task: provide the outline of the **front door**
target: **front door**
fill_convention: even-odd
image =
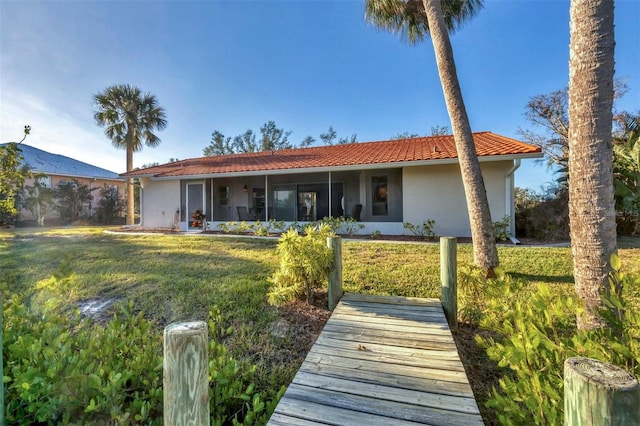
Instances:
[[[192,217],[197,210],[199,210],[203,213],[205,213],[204,206],[204,183],[187,183],[187,197],[186,201],[187,209],[187,217],[188,227],[191,228],[192,227],[193,219]]]

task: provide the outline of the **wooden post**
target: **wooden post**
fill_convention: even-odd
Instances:
[[[329,273],[328,286],[328,309],[333,312],[343,294],[342,279],[342,260],[341,237],[337,236],[327,237],[327,246],[333,250],[333,264]]]
[[[164,330],[164,386],[164,426],[187,425],[203,425],[208,426],[210,422],[210,415],[208,390],[208,335],[206,322],[202,321],[171,323]]]
[[[441,294],[441,299],[445,315],[451,329],[453,330],[457,329],[457,241],[455,237],[440,237],[440,256]]]
[[[591,426],[636,425],[640,424],[640,387],[637,380],[622,368],[593,359],[581,357],[573,357],[564,361],[564,394],[565,426]]]
[[[4,377],[3,368],[3,294],[0,290],[0,373],[0,377]],[[4,380],[0,385],[0,426],[5,426],[4,400]]]

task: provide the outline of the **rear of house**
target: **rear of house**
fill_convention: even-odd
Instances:
[[[214,229],[220,223],[243,220],[281,220],[288,223],[313,221],[328,217],[353,217],[365,226],[360,232],[365,234],[378,231],[383,234],[398,235],[405,233],[404,222],[419,225],[428,220],[435,220],[434,232],[438,235],[470,236],[467,208],[453,136],[429,137],[261,152],[189,159],[140,170],[121,175],[139,178],[141,189],[141,225],[145,228],[177,227],[187,231],[191,225],[191,217],[196,210],[202,211]],[[474,133],[474,137],[493,219],[497,221],[509,216],[513,227],[513,196],[514,174],[522,158],[541,158],[540,149],[490,132]]]

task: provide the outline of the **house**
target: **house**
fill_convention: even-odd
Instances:
[[[471,236],[468,215],[453,135],[428,137],[260,152],[188,159],[126,173],[120,176],[139,178],[142,190],[141,209],[141,225],[146,228],[170,227],[176,223],[185,231],[191,226],[190,218],[197,209],[204,211],[213,229],[220,223],[229,221],[274,219],[289,222],[313,221],[326,217],[355,216],[365,227],[361,233],[378,231],[383,234],[398,235],[404,233],[403,222],[418,225],[429,219],[435,220],[434,232],[438,235]],[[493,220],[498,221],[509,215],[511,219],[511,231],[514,235],[514,174],[522,159],[542,157],[541,149],[525,143],[489,132],[474,133],[474,139],[484,179]]]
[[[61,155],[55,154],[24,144],[19,144],[25,162],[33,173],[37,175],[38,182],[48,188],[54,188],[61,184],[72,183],[86,186],[91,190],[104,187],[102,185],[115,186],[123,195],[125,190],[125,180],[116,173]],[[91,217],[99,195],[99,191],[92,191],[94,201],[85,206],[84,216]],[[30,211],[23,209],[20,214],[22,220],[37,220]],[[30,178],[25,182],[25,186],[32,186],[35,178]],[[49,213],[46,218],[56,218],[55,213]]]

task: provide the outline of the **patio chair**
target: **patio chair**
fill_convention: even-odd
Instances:
[[[254,220],[249,214],[248,210],[246,206],[237,206],[237,211],[239,220],[242,221],[250,221]]]
[[[359,222],[361,220],[360,218],[363,206],[362,204],[356,204],[352,207],[351,214],[347,217],[353,219]]]

